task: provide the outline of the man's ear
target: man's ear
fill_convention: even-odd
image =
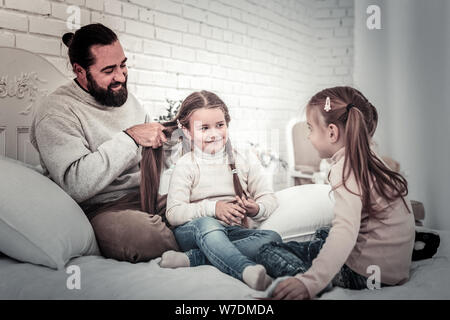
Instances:
[[[329,123],[327,130],[328,128],[328,137],[331,143],[335,143],[339,141],[340,134],[339,127],[332,123],[330,125]]]
[[[74,63],[73,67],[73,71],[74,71],[77,77],[77,78],[86,79],[86,70],[77,63]]]

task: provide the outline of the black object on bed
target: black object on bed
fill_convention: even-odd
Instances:
[[[415,236],[415,246],[413,252],[412,261],[416,261],[426,259],[432,258],[437,251],[440,244],[440,238],[439,234],[432,232],[426,232],[416,231]]]

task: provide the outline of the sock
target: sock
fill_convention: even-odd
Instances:
[[[190,266],[190,262],[188,256],[183,252],[179,252],[171,250],[170,250],[163,253],[161,259],[160,263],[159,263],[162,268],[171,268],[188,267]]]
[[[272,278],[268,275],[266,273],[265,279],[264,290],[268,288],[272,283],[273,282],[273,278]]]
[[[250,287],[256,290],[263,291],[267,288],[267,282],[270,286],[271,281],[265,278],[267,277],[266,270],[263,265],[250,265],[252,266],[247,266],[244,270],[242,274],[243,281]]]

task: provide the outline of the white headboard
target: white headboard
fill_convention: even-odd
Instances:
[[[69,79],[48,61],[37,54],[21,49],[4,47],[0,47],[0,155],[21,161],[31,165],[39,165],[39,157],[37,152],[31,144],[29,138],[29,130],[32,119],[33,111],[33,102],[54,91],[57,87],[67,82]]]

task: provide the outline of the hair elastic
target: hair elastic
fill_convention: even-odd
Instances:
[[[351,108],[356,107],[353,103],[349,103],[346,107],[347,112],[349,112]]]
[[[179,120],[178,118],[177,120],[177,125],[179,129],[182,129],[182,125],[180,121]]]
[[[231,170],[232,174],[237,174],[237,169],[233,169]]]

